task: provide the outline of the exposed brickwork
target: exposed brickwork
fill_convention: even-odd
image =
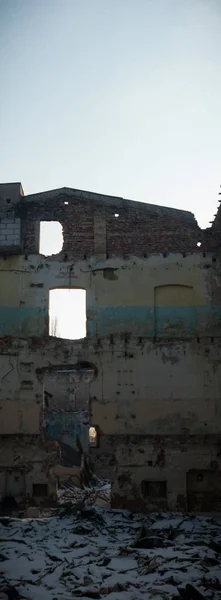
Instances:
[[[90,202],[83,204],[76,201],[69,201],[67,205],[63,203],[67,201],[65,197],[61,197],[54,202],[47,203],[24,203],[17,209],[22,215],[24,223],[24,252],[27,254],[37,253],[39,244],[39,228],[36,236],[36,221],[40,227],[40,221],[59,221],[63,228],[63,232],[64,242],[61,257],[67,254],[69,259],[73,256],[77,258],[82,258],[93,254],[94,229],[93,222],[93,210]]]
[[[119,211],[119,217],[115,217],[113,210],[108,209],[106,214],[107,224],[107,254],[110,256],[116,256],[120,254],[126,255],[135,254],[139,256],[156,252],[195,252],[197,248],[197,243],[201,236],[201,232],[194,220],[189,220],[179,214],[179,211],[168,211],[168,214],[153,214],[149,212],[148,205],[144,205],[141,209],[135,202],[133,207],[124,209]]]
[[[62,436],[68,434],[68,443],[75,444],[77,427],[76,412],[82,408],[86,414],[86,421],[79,422],[87,433],[89,412],[91,426],[96,427],[99,446],[91,448],[91,460],[96,473],[112,479],[112,506],[133,509],[181,510],[221,508],[220,501],[221,480],[220,401],[221,350],[220,343],[221,328],[220,287],[221,269],[219,252],[221,227],[219,213],[210,229],[200,230],[194,217],[190,212],[152,205],[65,188],[24,197],[19,184],[0,186],[0,200],[1,316],[0,348],[1,360],[1,416],[0,439],[2,455],[1,462],[0,493],[9,492],[6,474],[11,467],[20,471],[24,462],[26,475],[20,496],[32,495],[32,485],[49,485],[49,496],[56,493],[56,482],[49,466],[59,459],[44,442],[46,415],[49,421],[47,434],[66,443]],[[86,289],[87,336],[83,339],[63,340],[49,336],[49,290],[57,287]],[[39,221],[60,221],[63,228],[64,242],[62,251],[53,258],[39,256]],[[8,254],[16,254],[14,248],[20,232],[21,222],[21,244],[17,251],[18,257],[4,255],[3,242],[7,241]],[[89,380],[83,373],[86,363],[93,366],[94,374]],[[215,492],[211,498],[211,485]],[[88,449],[88,434],[85,445]],[[15,496],[19,495],[15,485]]]
[[[13,216],[9,217],[4,216],[0,217],[0,246],[8,246],[15,245],[19,246],[20,245],[20,241],[21,229],[20,219]]]
[[[95,255],[104,257],[106,252],[107,257],[136,255],[141,256],[159,252],[164,253],[179,252],[184,253],[208,251],[216,251],[219,245],[216,232],[212,228],[204,231],[199,228],[194,218],[190,213],[173,209],[165,209],[157,206],[155,212],[151,205],[128,201],[119,209],[112,205],[105,205],[105,197],[101,205],[90,201],[67,197],[64,195],[47,204],[43,201],[36,203],[23,203],[23,216],[25,220],[24,235],[24,252],[29,253],[38,253],[38,243],[36,247],[36,220],[58,220],[63,226],[64,245],[60,254],[61,258],[66,254],[69,259],[73,257],[82,259]],[[98,242],[98,222],[102,223],[102,230],[106,237],[102,243],[100,233]],[[201,246],[197,246],[197,242],[201,242]],[[67,201],[67,206],[63,203]]]
[[[16,218],[15,222],[17,229],[9,232],[8,227],[7,246],[15,244],[9,234],[12,233],[18,237],[18,218],[22,219],[23,250],[25,254],[34,254],[39,252],[39,231],[40,221],[59,221],[63,228],[64,243],[59,258],[63,260],[73,259],[83,259],[94,255],[100,258],[119,256],[127,257],[131,255],[142,256],[154,253],[168,253],[179,252],[184,253],[217,251],[220,244],[220,209],[212,227],[205,230],[200,229],[192,213],[185,211],[96,194],[65,188],[41,193],[30,196],[18,196],[14,205]],[[0,231],[0,247],[6,239],[6,232]],[[3,209],[6,210],[8,204],[4,204]],[[196,246],[198,242],[202,242],[200,246]]]

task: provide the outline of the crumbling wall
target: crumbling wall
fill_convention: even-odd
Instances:
[[[15,184],[0,185],[0,249],[6,254],[18,254],[22,251],[21,228],[21,219],[16,213],[16,207],[23,196],[23,190],[20,183],[13,183]]]
[[[85,453],[88,454],[89,448],[89,411],[79,410],[81,411],[48,410],[44,410],[44,435],[46,439],[53,439],[76,451],[77,451],[77,437],[81,442],[82,446]]]
[[[191,435],[188,428],[178,435],[165,435],[165,433],[154,436],[123,436],[116,440],[116,448],[117,474],[112,487],[112,506],[126,508],[133,510],[162,510],[171,509],[184,512],[193,510],[199,512],[221,511],[220,493],[221,439],[220,434],[216,436],[204,435]]]
[[[62,369],[58,370],[54,369],[45,373],[43,381],[44,395],[44,436],[48,439],[54,439],[58,441],[69,448],[77,451],[77,437],[81,442],[84,452],[88,455],[89,447],[89,409],[90,401],[89,397],[90,383],[94,376],[93,371],[89,372],[79,367],[83,366],[78,363],[74,369]]]
[[[65,426],[69,435],[71,427],[75,435],[78,426],[73,413],[88,404],[91,425],[97,428],[98,444],[89,450],[97,473],[112,477],[112,505],[144,509],[202,507],[208,505],[208,485],[216,485],[213,473],[220,470],[220,339],[221,335],[220,262],[216,229],[201,231],[191,213],[67,189],[23,197],[17,183],[11,190],[14,220],[20,219],[20,250],[14,251],[14,241],[6,250],[0,239],[0,263],[2,287],[0,302],[0,352],[2,357],[0,376],[1,408],[1,436],[3,441],[0,468],[3,494],[8,485],[16,487],[14,474],[10,480],[9,469],[17,469],[20,474],[20,494],[31,493],[32,485],[45,485],[49,474],[48,462],[55,460],[56,450],[47,450],[44,441],[44,424],[48,425],[52,434]],[[69,341],[49,337],[49,290],[58,287],[86,289],[87,317],[87,335],[85,339]],[[63,367],[73,368],[82,361],[94,365],[94,373],[86,392],[79,380],[72,395],[67,380],[63,390],[51,382],[52,401],[44,393],[45,375]],[[59,220],[63,226],[64,242],[62,251],[57,256],[45,257],[38,254],[40,220]],[[1,205],[6,212],[8,192],[4,186]],[[217,482],[215,506],[219,508],[219,486]],[[41,459],[35,462],[36,448],[41,448]],[[57,483],[50,480],[50,495]],[[14,450],[20,446],[19,459]],[[189,474],[194,468],[198,475]],[[196,481],[204,481],[200,488]]]
[[[153,253],[185,252],[195,252],[199,250],[197,243],[202,242],[202,250],[209,250],[208,234],[201,231],[192,213],[185,211],[136,202],[120,198],[65,188],[54,190],[24,197],[17,207],[16,215],[22,219],[23,227],[23,246],[25,254],[37,253],[39,246],[39,221],[56,220],[62,224],[64,236],[64,244],[60,256],[66,260],[74,258],[79,260],[94,256],[101,257],[127,256],[132,255],[141,256]]]
[[[166,259],[161,255],[154,255],[146,259],[134,257],[126,260],[121,258],[103,261],[93,260],[64,263],[60,261],[33,255],[26,259],[22,256],[9,258],[0,262],[3,290],[0,300],[1,328],[1,335],[24,337],[33,336],[37,337],[48,336],[49,327],[48,306],[50,289],[58,287],[75,288],[82,288],[86,290],[87,315],[87,336],[99,338],[122,333],[139,337],[163,337],[173,339],[177,338],[215,336],[220,335],[221,311],[217,289],[217,280],[220,276],[220,263],[214,260],[213,254],[204,256],[199,254],[184,256],[178,254],[170,254]],[[159,288],[167,293],[167,297],[158,294]],[[188,298],[184,294],[187,288],[189,292]]]
[[[90,385],[91,411],[91,423],[97,427],[99,442],[98,448],[91,448],[91,456],[99,474],[111,476],[113,483],[113,503],[123,506],[125,502],[125,494],[131,507],[147,505],[147,498],[142,504],[141,481],[146,480],[166,481],[169,492],[166,502],[170,508],[178,507],[177,495],[186,497],[185,475],[191,468],[212,470],[214,461],[220,466],[220,449],[219,445],[220,425],[220,342],[207,339],[173,343],[164,341],[157,343],[149,340],[137,342],[135,336],[128,340],[119,335],[112,340],[104,338],[98,346],[96,340],[79,341],[74,344],[69,341],[64,341],[60,352],[60,340],[55,339],[14,342],[9,348],[12,353],[15,345],[22,360],[17,362],[18,374],[23,363],[31,365],[31,377],[34,383],[33,398],[39,391],[38,373],[36,373],[36,364],[41,370],[47,364],[59,365],[61,360],[68,365],[75,364],[76,358],[88,358],[98,365],[97,375]],[[118,476],[130,472],[128,483],[130,491],[119,483]],[[176,475],[179,471],[182,482],[179,493]],[[137,497],[140,493],[141,505],[137,505]],[[155,508],[162,506],[156,498]],[[129,484],[133,480],[133,489]]]

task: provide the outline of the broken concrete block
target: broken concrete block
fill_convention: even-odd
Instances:
[[[33,518],[33,519],[41,517],[40,516],[40,509],[36,507],[28,507],[27,510],[27,518]]]

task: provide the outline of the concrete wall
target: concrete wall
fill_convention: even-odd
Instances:
[[[189,435],[188,429],[180,435],[165,436],[164,434],[154,438],[147,438],[139,436],[129,439],[123,438],[118,440],[116,451],[118,470],[112,486],[112,507],[120,506],[138,510],[172,509],[182,511],[190,510],[207,512],[215,510],[221,510],[220,493],[221,488],[220,473],[220,438],[198,437]],[[149,488],[143,490],[142,482],[150,483]]]
[[[16,351],[18,357],[12,372],[7,374],[8,365],[6,360],[1,392],[3,412],[10,405],[11,409],[7,419],[1,421],[1,434],[15,434],[16,427],[20,435],[31,435],[34,421],[38,430],[41,426],[41,413],[36,413],[34,407],[41,401],[42,383],[36,369],[43,369],[50,364],[75,364],[77,360],[90,359],[98,368],[97,375],[89,385],[91,404],[91,423],[97,427],[100,447],[91,449],[91,456],[98,474],[111,476],[113,483],[113,505],[125,505],[126,499],[131,508],[138,507],[137,496],[141,498],[141,480],[167,481],[168,492],[167,505],[171,508],[181,508],[181,495],[184,508],[186,500],[186,477],[190,468],[211,470],[214,460],[220,469],[221,448],[220,443],[220,376],[221,360],[220,341],[207,339],[168,342],[164,341],[139,340],[131,335],[130,340],[119,335],[112,340],[105,338],[98,345],[96,340],[79,341],[74,344],[70,341],[62,341],[62,352],[59,339],[4,340],[4,354],[8,350],[12,356]],[[76,430],[76,417],[69,412],[54,416],[51,410],[49,422],[50,432],[56,437],[66,435],[70,439],[63,439],[64,443],[72,443]],[[15,390],[23,374],[24,364],[29,370],[29,381],[33,382],[33,390]],[[3,450],[1,456],[2,468],[8,459]],[[28,404],[34,408],[23,420]],[[155,499],[155,507],[162,506],[162,499]],[[122,474],[129,478],[122,488]],[[140,508],[147,504],[146,498]],[[24,394],[28,396],[24,405]]]
[[[91,448],[91,458],[98,473],[112,478],[112,505],[143,509],[174,508],[184,511],[187,506],[202,508],[209,507],[208,487],[216,485],[214,474],[220,471],[220,438],[221,300],[220,296],[221,274],[220,254],[213,251],[218,245],[219,231],[200,231],[192,215],[183,211],[143,205],[73,190],[60,190],[22,198],[16,191],[13,202],[14,219],[21,219],[21,246],[24,254],[15,255],[3,247],[0,259],[1,284],[0,309],[0,387],[1,409],[0,436],[8,442],[1,453],[2,493],[10,486],[16,488],[16,478],[8,474],[10,468],[26,472],[19,486],[30,494],[35,476],[37,482],[50,480],[50,490],[55,489],[55,483],[50,478],[50,467],[57,458],[55,449],[46,450],[44,433],[73,445],[77,429],[86,444],[86,426],[76,412],[89,409],[91,425],[96,427],[98,435],[98,448]],[[86,289],[87,315],[87,335],[85,339],[68,341],[49,337],[49,290],[58,287]],[[64,245],[58,256],[45,257],[38,254],[38,236],[40,220],[58,219],[63,225]],[[92,365],[93,375],[88,381],[56,374],[62,369],[79,373],[81,364]],[[41,450],[41,460],[34,465],[34,453],[29,460],[30,439],[33,448]],[[219,509],[219,476],[213,505]],[[44,405],[44,389],[51,394],[48,405]],[[5,211],[6,194],[5,190],[2,205]],[[202,248],[197,246],[198,239],[202,239]]]
[[[58,441],[72,449],[77,451],[76,438],[78,437],[81,442],[84,451],[88,454],[89,446],[89,412],[81,410],[81,411],[51,411],[45,410],[44,415],[44,435],[46,439],[53,439]]]
[[[61,287],[86,289],[87,315],[87,330],[90,337],[102,337],[123,333],[144,337],[160,336],[183,339],[191,337],[208,337],[221,335],[221,308],[217,290],[217,280],[220,276],[220,263],[214,262],[212,254],[205,256],[198,254],[185,256],[172,254],[165,258],[160,255],[141,259],[134,257],[128,260],[116,259],[101,261],[93,260],[76,262],[74,267],[70,261],[65,264],[57,260],[34,255],[26,259],[22,256],[0,260],[2,284],[2,294],[0,300],[0,334],[23,337],[30,336],[41,337],[48,334],[48,305],[50,288]]]

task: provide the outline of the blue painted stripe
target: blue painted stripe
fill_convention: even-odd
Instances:
[[[176,334],[182,335],[186,337],[192,337],[196,328],[196,317],[195,312],[193,307],[170,307],[156,307],[154,313],[154,323],[155,335],[163,334]]]
[[[139,335],[148,336],[153,334],[154,312],[154,307],[146,306],[104,306],[102,307],[96,307],[90,308],[88,324],[88,333],[92,336],[96,335],[101,336],[126,332],[131,333],[135,332]]]
[[[40,336],[44,335],[47,327],[47,310],[42,308],[30,307],[0,307],[0,336],[8,335],[15,336],[29,336],[33,335]]]
[[[127,333],[131,333],[138,336],[152,337],[158,335],[177,335],[182,337],[191,337],[195,335],[221,335],[221,306],[170,307],[138,306],[106,306],[104,307],[90,307],[88,314],[88,334],[91,336],[97,335],[101,337],[112,334]]]
[[[87,323],[88,335],[92,337],[96,335],[102,337],[112,334],[130,333],[137,336],[152,337],[156,335],[177,335],[182,337],[203,336],[221,336],[221,306],[170,307],[138,306],[101,306],[88,308]],[[0,336],[8,335],[25,337],[26,336],[41,336],[47,334],[48,330],[48,312],[46,308],[34,307],[0,307]]]

